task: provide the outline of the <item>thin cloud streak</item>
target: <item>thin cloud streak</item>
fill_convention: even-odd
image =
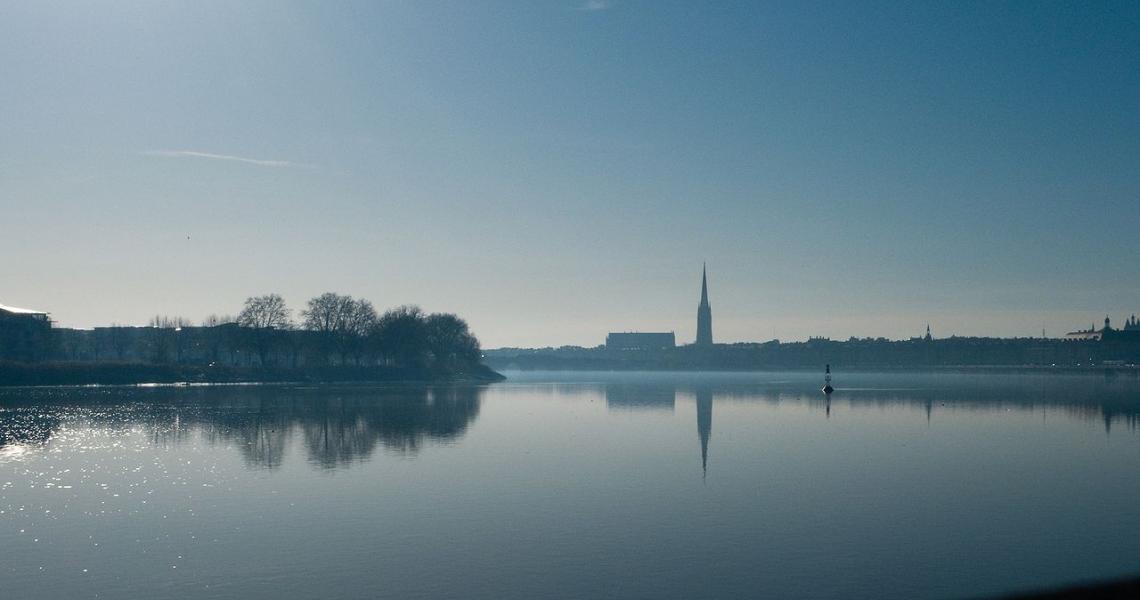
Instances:
[[[580,5],[576,10],[590,12],[600,11],[609,9],[611,7],[608,1],[604,0],[587,0],[584,4]]]
[[[266,167],[283,168],[311,168],[311,165],[282,160],[273,160],[257,159],[231,155],[185,150],[158,150],[143,153],[149,156],[154,156],[178,158],[200,158],[238,162]]]

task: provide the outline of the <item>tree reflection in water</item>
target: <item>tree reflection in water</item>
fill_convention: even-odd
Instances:
[[[367,458],[379,443],[388,449],[411,454],[418,452],[426,440],[446,440],[459,438],[479,412],[481,387],[433,387],[388,392],[380,401],[365,397],[339,397],[326,402],[309,402],[304,418],[299,421],[310,460],[323,467],[332,468]]]
[[[429,441],[442,442],[460,438],[478,415],[484,386],[404,386],[372,387],[217,386],[209,387],[0,389],[0,447],[46,445],[65,424],[70,429],[95,428],[105,435],[143,434],[154,446],[167,447],[200,442],[237,449],[249,466],[270,469],[281,467],[291,447],[300,447],[312,465],[332,470],[368,460],[380,448],[413,456]],[[562,386],[551,384],[557,394],[579,394],[601,387],[609,411],[674,410],[678,392],[693,396],[696,406],[696,427],[703,468],[708,467],[715,403],[727,401],[773,403],[796,402],[818,407],[822,417],[843,418],[834,409],[857,410],[920,406],[924,420],[936,422],[944,413],[960,411],[1036,411],[1045,416],[1056,411],[1070,418],[1103,422],[1106,435],[1119,425],[1134,431],[1140,423],[1140,380],[1136,377],[1098,377],[1094,375],[998,375],[945,373],[905,375],[867,375],[862,378],[872,383],[885,376],[890,386],[859,386],[851,374],[832,395],[824,398],[815,382],[769,384],[730,376],[687,379],[662,375],[615,383]]]
[[[455,386],[355,387],[329,387],[307,388],[273,387],[133,388],[4,391],[0,396],[0,445],[46,443],[65,421],[117,434],[141,430],[156,447],[176,446],[198,438],[213,446],[234,446],[249,466],[273,469],[281,466],[292,440],[299,439],[310,463],[323,468],[338,468],[368,460],[379,445],[402,454],[416,454],[428,440],[446,441],[460,438],[479,413],[482,386]]]

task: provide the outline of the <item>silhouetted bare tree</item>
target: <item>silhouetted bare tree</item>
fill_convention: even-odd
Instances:
[[[302,311],[303,327],[307,330],[330,333],[336,331],[346,312],[352,300],[350,296],[344,296],[331,292],[327,292],[309,300],[307,308]]]
[[[278,332],[289,329],[292,323],[290,318],[291,312],[286,306],[284,299],[278,293],[247,298],[241,312],[238,317],[238,321],[241,327],[249,329],[251,345],[257,353],[260,361],[263,366],[267,364],[268,356]]]
[[[302,312],[304,319],[303,325],[306,329],[320,333],[322,359],[327,359],[327,353],[334,348],[339,352],[341,364],[346,363],[348,354],[353,354],[359,364],[365,336],[372,330],[378,316],[371,302],[365,299],[355,300],[350,296],[329,292],[311,299],[306,310]]]
[[[287,329],[291,323],[290,318],[291,312],[286,306],[284,299],[279,294],[270,294],[261,296],[247,298],[243,308],[238,317],[239,324],[245,327],[261,329]]]
[[[352,353],[358,365],[361,360],[361,356],[366,347],[365,340],[375,325],[378,319],[377,313],[371,302],[364,299],[360,299],[352,303],[345,325],[339,336],[342,363],[346,353]]]
[[[337,332],[343,328],[353,302],[351,297],[329,292],[308,300],[307,308],[301,312],[303,319],[303,328],[318,333],[316,353],[320,362],[327,362],[329,354],[335,345]]]

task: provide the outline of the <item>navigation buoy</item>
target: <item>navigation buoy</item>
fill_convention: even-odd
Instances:
[[[831,384],[832,378],[830,372],[830,366],[831,365],[827,364],[825,369],[825,385],[822,389],[823,393],[827,394],[831,394],[834,390]]]

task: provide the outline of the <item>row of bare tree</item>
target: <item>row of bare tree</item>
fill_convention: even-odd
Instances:
[[[250,333],[253,345],[263,365],[268,363],[284,333],[298,329],[309,332],[317,347],[309,351],[320,361],[344,364],[384,364],[404,367],[454,369],[478,362],[480,358],[480,345],[464,320],[453,314],[438,313],[426,314],[416,306],[402,306],[379,314],[370,301],[333,293],[324,293],[308,301],[307,307],[300,312],[301,322],[295,322],[283,298],[276,293],[248,298],[235,322]],[[223,318],[213,317],[213,325],[221,324]]]
[[[402,306],[379,314],[370,301],[327,292],[310,300],[297,318],[278,293],[247,298],[238,316],[210,315],[199,326],[180,316],[155,315],[145,327],[115,325],[87,330],[56,328],[45,354],[61,360],[139,362],[158,364],[206,364],[284,367],[339,365],[381,365],[416,369],[431,368],[454,371],[481,361],[480,345],[464,320],[452,314],[428,314],[415,306]]]

